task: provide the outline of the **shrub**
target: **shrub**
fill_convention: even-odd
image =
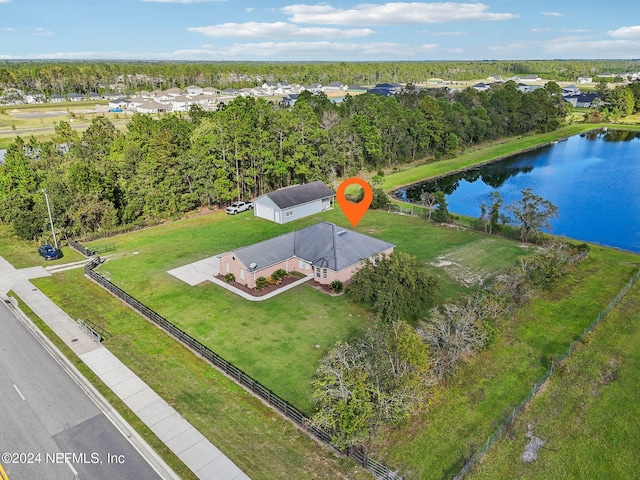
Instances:
[[[280,280],[284,279],[287,275],[287,272],[283,269],[279,269],[272,273],[272,278],[276,280]]]
[[[267,287],[269,284],[268,280],[265,277],[261,276],[256,279],[255,286],[255,290],[258,291],[263,289]]]
[[[236,279],[234,274],[232,273],[228,273],[224,275],[224,281],[229,284],[234,283]]]
[[[278,285],[281,283],[281,279],[276,277],[275,275],[271,275],[267,280],[269,285]]]
[[[343,289],[343,282],[342,282],[338,280],[335,280],[331,282],[329,286],[330,290],[334,292],[335,293],[340,293]]]

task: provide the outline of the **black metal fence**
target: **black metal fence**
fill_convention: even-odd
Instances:
[[[365,451],[356,447],[343,451],[332,445],[330,435],[322,429],[312,426],[309,418],[295,407],[275,394],[269,389],[234,365],[223,358],[157,313],[99,274],[94,270],[102,261],[100,257],[96,257],[85,265],[84,269],[87,276],[94,281],[178,340],[204,358],[240,385],[267,403],[296,424],[319,440],[333,448],[337,451],[348,456],[381,479],[390,480],[402,480],[401,476],[384,465],[368,457]]]
[[[87,257],[91,257],[97,253],[93,251],[73,240],[69,240],[69,245],[74,249],[83,255]]]

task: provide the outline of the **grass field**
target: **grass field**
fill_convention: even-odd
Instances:
[[[375,458],[382,459],[392,466],[402,466],[407,479],[428,479],[451,478],[494,430],[502,420],[528,393],[534,383],[544,374],[552,359],[563,353],[574,338],[595,319],[597,315],[618,292],[640,265],[640,256],[593,246],[589,257],[577,269],[566,276],[551,290],[543,293],[511,321],[502,325],[496,342],[458,370],[427,415],[412,420],[411,425],[400,429],[382,432],[371,449]],[[496,476],[491,478],[519,478],[515,476]]]
[[[105,327],[113,336],[105,342],[105,346],[130,368],[157,393],[254,480],[293,479],[343,479],[358,480],[371,479],[370,475],[350,460],[337,457],[325,447],[320,445],[264,404],[149,322],[138,315],[102,288],[84,278],[82,268],[63,272],[51,277],[34,280],[34,284],[73,318],[79,317],[93,320]]]
[[[45,261],[37,252],[39,243],[26,241],[18,239],[14,234],[12,226],[0,225],[0,255],[12,263],[15,268],[22,268],[39,265],[43,266],[54,265],[82,260],[84,257],[71,248],[64,246],[61,249],[64,255],[62,259],[51,261]]]
[[[640,470],[640,431],[637,427],[637,420],[640,416],[640,403],[637,398],[640,380],[640,284],[637,284],[610,314],[553,375],[544,389],[517,420],[504,439],[495,444],[467,478],[475,480],[560,478],[583,479],[636,479]],[[538,451],[538,459],[532,463],[521,462],[520,456],[529,440],[525,436],[529,424],[534,427],[533,433],[547,443]]]
[[[119,248],[116,257],[101,267],[100,272],[116,284],[179,326],[184,330],[306,412],[310,413],[309,384],[321,356],[339,340],[346,340],[375,321],[366,309],[352,303],[347,295],[331,297],[307,285],[301,286],[263,302],[249,302],[213,284],[192,287],[165,273],[169,269],[310,224],[322,219],[332,221],[347,227],[348,223],[340,211],[331,211],[319,216],[280,226],[246,214],[231,217],[221,213],[199,217],[112,238]],[[466,230],[435,226],[422,219],[371,211],[358,226],[358,231],[395,243],[397,250],[412,254],[429,263],[444,255],[452,264],[444,268],[428,267],[442,280],[441,301],[449,300],[470,290],[466,285],[486,278],[498,269],[514,263],[516,257],[528,251],[514,242]]]

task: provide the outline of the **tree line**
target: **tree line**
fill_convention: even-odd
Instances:
[[[78,236],[130,226],[143,225],[178,216],[195,209],[223,206],[236,199],[249,199],[281,187],[318,180],[330,183],[338,178],[398,165],[418,158],[452,156],[466,147],[495,138],[555,129],[563,123],[567,106],[549,87],[525,94],[519,91],[513,81],[485,92],[467,89],[451,96],[441,91],[419,91],[409,88],[405,93],[391,97],[366,94],[349,97],[339,104],[332,103],[324,94],[313,95],[305,91],[291,109],[260,98],[239,97],[213,113],[194,106],[188,114],[168,114],[157,117],[134,113],[123,134],[105,117],[95,117],[87,130],[79,134],[65,122],[58,123],[52,140],[46,141],[16,139],[8,149],[0,173],[0,221],[13,223],[17,234],[26,239],[40,238],[47,229],[42,188],[46,188],[52,201],[54,222],[64,235]]]
[[[472,80],[497,75],[507,78],[517,75],[538,74],[544,78],[566,81],[575,81],[578,76],[593,76],[599,73],[615,73],[640,70],[640,63],[636,60],[594,60],[462,61],[386,62],[171,62],[117,61],[12,61],[0,61],[0,89],[18,88],[26,92],[39,91],[48,95],[75,92],[86,94],[93,91],[100,93],[108,89],[109,84],[121,83],[127,94],[142,89],[152,90],[176,87],[183,88],[191,84],[219,87],[236,87],[255,86],[256,82],[271,81],[285,81],[302,84],[318,83],[327,84],[335,80],[350,84],[373,85],[380,82],[423,83],[430,78],[438,78],[448,81]]]

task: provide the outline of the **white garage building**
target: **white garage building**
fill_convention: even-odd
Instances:
[[[332,209],[335,201],[335,193],[322,180],[310,183],[283,188],[258,197],[254,201],[254,215],[280,224]]]

